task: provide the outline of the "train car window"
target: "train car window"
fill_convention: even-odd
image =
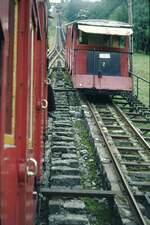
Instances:
[[[88,43],[89,45],[93,45],[103,47],[110,47],[110,36],[106,35],[93,34],[89,34],[88,37]]]
[[[119,36],[119,40],[120,38],[119,42],[120,48],[125,48],[126,46],[126,38],[122,36]]]
[[[79,44],[93,45],[99,47],[117,48],[125,48],[125,37],[121,36],[104,35],[100,34],[91,34],[85,33],[79,30],[78,31],[78,40]]]
[[[71,42],[73,42],[74,32],[72,28],[71,35]]]
[[[111,42],[110,47],[117,48],[125,48],[125,37],[121,36],[111,36]]]
[[[5,122],[5,144],[14,144],[14,140],[15,122],[16,116],[15,112],[16,98],[16,80],[17,60],[17,44],[18,16],[18,2],[14,1],[9,1],[9,24],[8,31],[9,35],[8,52],[7,74],[7,83],[6,106],[6,114],[7,114]]]
[[[88,34],[84,32],[83,33],[80,29],[78,32],[78,38],[79,44],[86,44],[87,46],[88,42]]]
[[[30,41],[31,45],[30,47],[31,51],[30,72],[30,76],[28,82],[28,95],[29,93],[28,98],[28,147],[30,148],[32,147],[32,143],[33,127],[33,88],[34,82],[33,84],[34,76],[34,35],[35,37],[34,33],[35,31],[33,22],[31,20],[31,43]]]

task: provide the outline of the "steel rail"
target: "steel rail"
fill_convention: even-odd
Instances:
[[[137,204],[133,194],[131,191],[129,186],[121,170],[118,162],[112,151],[112,148],[107,139],[97,119],[92,105],[87,101],[87,104],[90,110],[97,125],[105,143],[109,152],[111,156],[116,169],[123,183],[123,185],[125,189],[126,190],[128,195],[131,202],[134,207],[134,210],[138,217],[138,222],[140,222],[140,225],[147,225],[147,224],[144,219],[142,214]]]
[[[134,126],[123,112],[117,105],[112,102],[114,108],[123,119],[132,130],[136,135],[138,138],[141,143],[142,141],[142,143],[146,149],[150,152],[150,146],[145,140],[141,134],[139,132]]]
[[[49,64],[48,68],[50,69],[58,59],[62,60],[63,64],[65,61],[64,50],[64,46],[63,31],[64,33],[63,29],[61,25],[61,21],[59,13],[58,12],[56,23],[56,30],[55,41],[55,45],[53,49],[48,55],[49,60]]]

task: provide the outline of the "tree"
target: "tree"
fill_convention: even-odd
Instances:
[[[134,34],[134,41],[135,45],[134,46],[137,52],[138,51],[142,51],[146,53],[147,55],[150,51],[150,42],[149,44],[150,32],[149,26],[150,18],[150,8],[149,10],[150,5],[149,0],[134,0],[133,3],[133,16]]]

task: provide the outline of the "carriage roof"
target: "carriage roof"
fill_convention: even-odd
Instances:
[[[102,34],[109,35],[129,36],[132,34],[133,34],[132,26],[127,23],[117,21],[109,20],[98,20],[93,19],[89,20],[83,20],[75,21],[67,25],[77,25],[78,29],[86,33]]]

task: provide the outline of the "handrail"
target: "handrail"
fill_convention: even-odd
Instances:
[[[139,80],[143,81],[144,82],[148,85],[149,90],[148,93],[149,91],[148,101],[149,109],[150,107],[150,79],[149,81],[143,78],[138,75],[137,75],[134,73],[130,71],[129,72],[130,75],[131,73],[132,77],[136,77],[136,94],[138,99],[139,95]]]
[[[130,71],[128,72],[133,75],[135,77],[143,81],[145,81],[145,82],[150,84],[150,81],[146,80],[143,78],[142,78],[134,73]]]

